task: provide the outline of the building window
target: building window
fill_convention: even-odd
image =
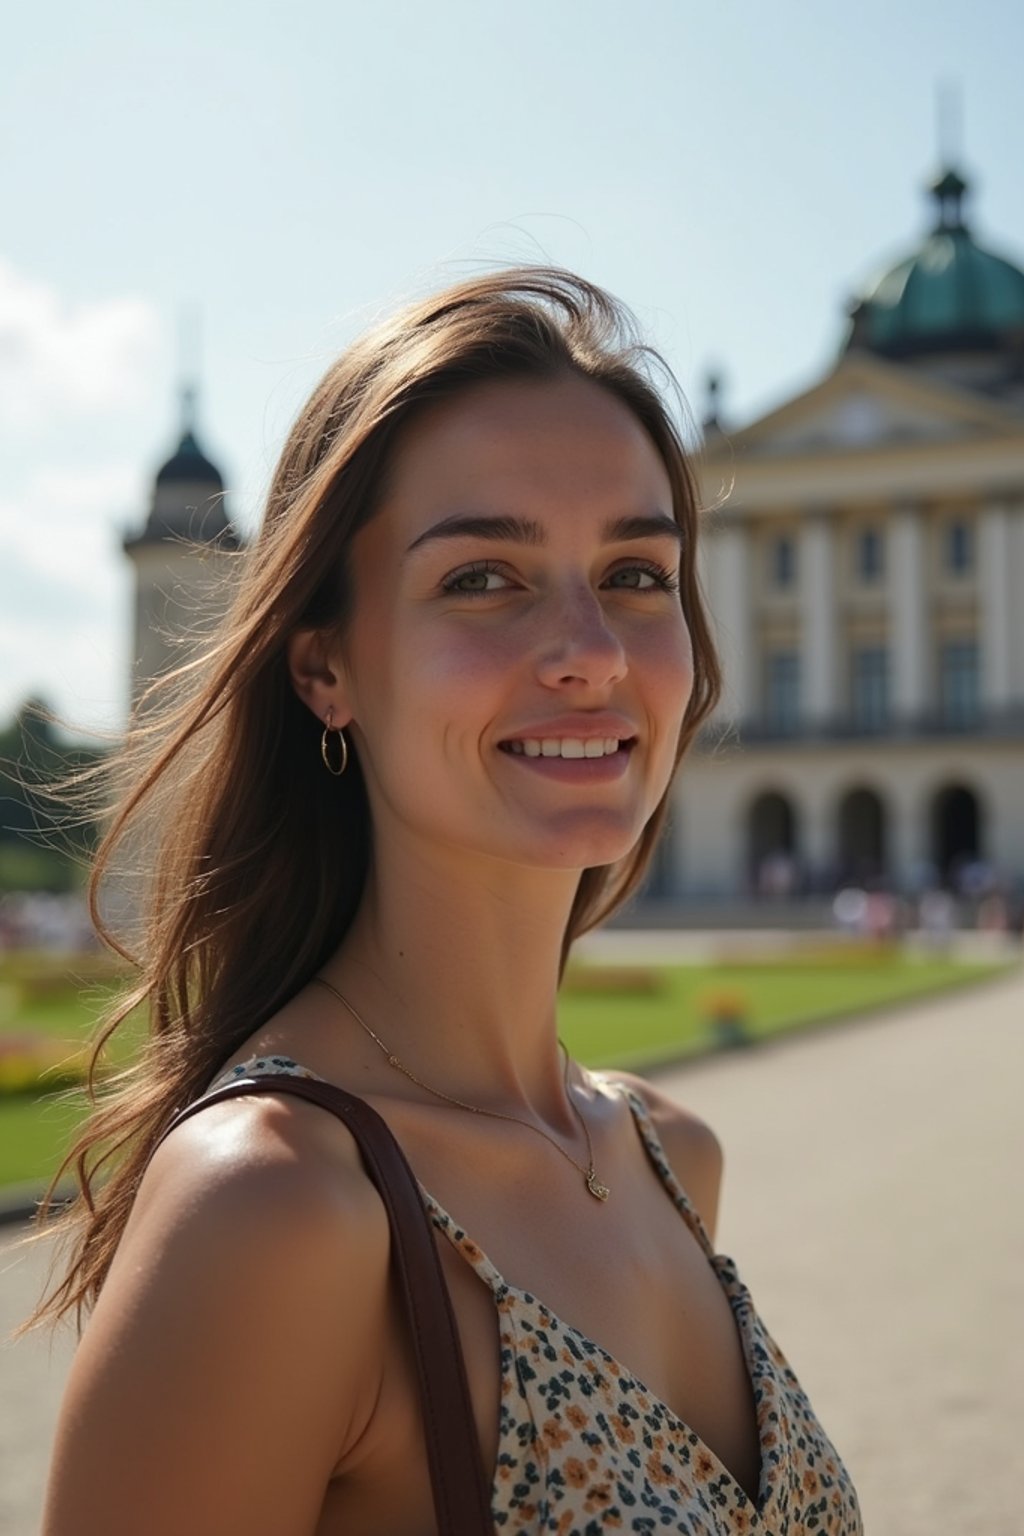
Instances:
[[[883,730],[888,722],[888,654],[885,647],[872,646],[854,650],[852,658],[852,680],[851,693],[853,718],[858,727],[867,730]]]
[[[883,544],[881,532],[876,529],[866,529],[859,534],[857,544],[857,564],[858,574],[861,580],[869,582],[879,579],[883,569]]]
[[[795,578],[795,568],[796,548],[794,539],[787,534],[774,539],[772,551],[772,577],[775,587],[787,587],[793,585]]]
[[[771,727],[781,732],[788,733],[796,731],[799,721],[799,656],[797,652],[786,651],[770,654],[766,659],[766,715]]]
[[[958,640],[944,643],[941,649],[940,668],[940,688],[942,713],[945,723],[954,726],[966,726],[976,722],[979,712],[979,663],[977,642],[970,640]]]
[[[973,529],[967,521],[957,520],[947,525],[946,551],[946,565],[948,570],[955,574],[962,574],[971,570],[974,564]]]

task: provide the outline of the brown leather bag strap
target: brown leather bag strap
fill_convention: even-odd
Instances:
[[[270,1073],[233,1080],[199,1098],[176,1115],[160,1140],[188,1117],[211,1104],[237,1096],[261,1092],[287,1092],[314,1102],[338,1116],[356,1139],[367,1170],[387,1209],[392,1237],[392,1251],[413,1342],[439,1536],[493,1536],[489,1489],[484,1475],[459,1336],[430,1220],[413,1172],[386,1123],[369,1104],[333,1085],[317,1079]]]

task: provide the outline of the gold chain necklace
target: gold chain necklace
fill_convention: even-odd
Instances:
[[[582,1174],[587,1188],[591,1195],[601,1201],[607,1200],[610,1192],[608,1186],[601,1182],[594,1167],[592,1141],[587,1123],[571,1095],[569,1084],[570,1055],[559,1040],[565,1059],[565,1086],[567,1098],[583,1130],[587,1145],[588,1161],[586,1168],[574,1158],[546,1131],[526,1120],[501,1112],[484,1109],[445,1093],[424,1082],[405,1066],[366,1022],[343,994],[320,974],[312,979],[327,989],[341,1002],[383,1053],[390,1065],[426,1091],[439,1098],[476,1114],[505,1120],[522,1125],[542,1136],[569,1162]]]

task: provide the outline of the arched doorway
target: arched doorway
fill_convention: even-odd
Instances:
[[[959,867],[981,857],[981,816],[979,799],[975,792],[963,784],[951,784],[937,791],[933,799],[931,815],[931,838],[932,858],[943,883],[951,883]]]
[[[841,881],[862,884],[875,883],[884,879],[887,870],[885,810],[880,796],[873,790],[863,786],[848,791],[840,800],[838,814],[838,858]]]
[[[788,797],[778,791],[766,791],[756,797],[750,806],[748,826],[748,877],[752,891],[759,895],[785,896],[794,892],[797,881],[797,840],[796,817],[792,803]]]

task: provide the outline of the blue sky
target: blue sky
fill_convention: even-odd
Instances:
[[[55,0],[5,17],[0,73],[3,219],[0,268],[0,720],[33,691],[81,726],[120,726],[126,713],[131,585],[120,536],[143,521],[151,478],[177,439],[182,313],[201,315],[200,440],[224,472],[234,518],[249,532],[287,426],[317,377],[353,335],[404,299],[485,266],[544,259],[576,268],[625,299],[674,369],[697,416],[709,365],[724,372],[723,416],[737,426],[810,384],[833,364],[848,295],[921,236],[930,214],[921,186],[938,165],[937,85],[956,81],[962,105],[959,160],[975,188],[967,210],[981,243],[1024,264],[1024,117],[1019,106],[1024,9],[998,0],[920,4],[712,0],[517,0],[515,6],[447,0],[430,7],[392,0],[365,5],[177,0],[173,7]]]

